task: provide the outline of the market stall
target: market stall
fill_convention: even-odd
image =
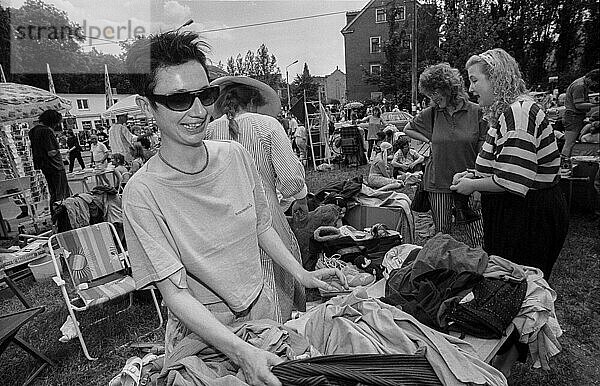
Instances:
[[[37,223],[43,215],[34,209],[39,202],[47,203],[48,198],[46,182],[40,171],[34,169],[28,134],[29,130],[42,112],[52,108],[63,113],[72,107],[69,101],[47,91],[31,86],[12,83],[0,83],[0,196],[4,198],[11,197],[18,206],[29,206],[33,217],[30,229],[35,230]]]

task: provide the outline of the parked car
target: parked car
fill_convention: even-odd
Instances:
[[[382,119],[388,124],[394,124],[398,130],[403,131],[406,124],[412,120],[413,116],[407,112],[402,111],[398,112],[386,112],[381,115]]]
[[[384,122],[386,126],[393,123],[399,131],[403,131],[407,123],[411,121],[413,117],[410,113],[403,111],[397,112],[385,112],[381,114],[381,117]],[[368,122],[362,122],[357,126],[364,128],[368,128]]]

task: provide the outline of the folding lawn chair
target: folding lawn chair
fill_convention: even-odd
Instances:
[[[346,127],[340,127],[340,134],[341,142],[340,144],[342,157],[344,163],[349,164],[355,164],[356,169],[360,163],[361,140],[360,133],[357,126],[348,126]]]
[[[113,225],[108,222],[104,222],[50,236],[48,243],[56,274],[53,279],[60,288],[67,306],[68,311],[74,323],[78,337],[85,355],[90,360],[96,360],[89,354],[75,315],[75,311],[79,312],[88,310],[92,307],[124,295],[129,294],[129,303],[128,307],[116,313],[124,312],[132,305],[135,286],[134,278],[127,272],[130,266],[129,261]],[[70,299],[60,270],[58,260],[61,255],[68,268],[68,272],[78,297]],[[153,288],[148,288],[151,292],[160,323],[159,328],[163,325],[163,320],[159,305]],[[101,318],[96,323],[107,318]]]

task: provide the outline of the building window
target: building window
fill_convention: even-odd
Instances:
[[[371,75],[380,75],[381,73],[381,64],[371,64],[370,67],[370,71]]]
[[[88,100],[86,99],[77,99],[77,108],[80,110],[88,110],[89,108],[88,104]]]
[[[381,37],[370,37],[370,53],[380,53],[381,51]]]
[[[405,6],[398,6],[396,9],[396,15],[395,20],[397,21],[401,21],[405,20],[406,16],[405,10]]]
[[[383,8],[379,8],[375,10],[375,22],[378,23],[383,23],[387,21],[386,16],[386,10]]]
[[[402,46],[402,48],[409,49],[411,48],[411,34],[406,34],[403,39],[401,44]]]

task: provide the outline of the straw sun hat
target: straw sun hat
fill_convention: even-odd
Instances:
[[[211,82],[211,86],[218,85],[222,91],[228,86],[236,84],[244,85],[252,87],[259,91],[266,103],[264,106],[258,106],[257,111],[259,114],[263,114],[275,117],[281,112],[281,102],[279,97],[275,91],[268,85],[262,82],[252,78],[244,76],[226,76],[215,79]],[[216,119],[224,113],[218,109],[216,105],[214,107],[214,113]]]

